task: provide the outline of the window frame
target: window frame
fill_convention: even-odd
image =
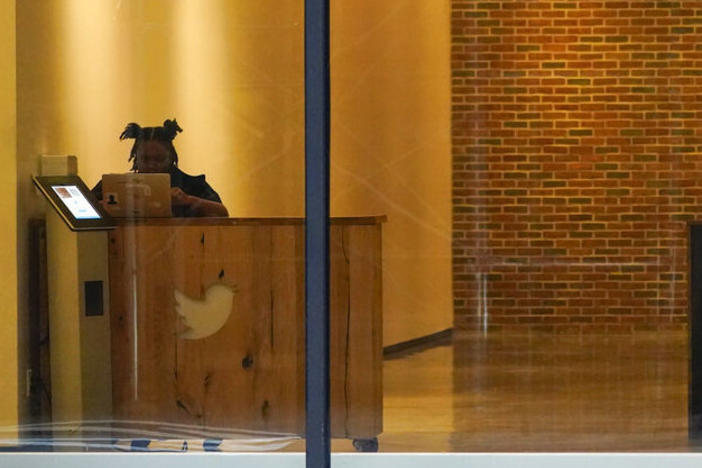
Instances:
[[[0,464],[11,466],[71,468],[91,467],[100,464],[103,468],[120,467],[199,467],[203,462],[217,466],[296,468],[305,463],[308,468],[328,467],[333,459],[335,466],[372,468],[384,466],[425,467],[430,465],[445,467],[553,467],[568,466],[631,467],[637,468],[658,466],[697,467],[702,459],[702,453],[644,454],[600,453],[572,454],[545,453],[487,454],[474,453],[358,454],[342,453],[331,455],[329,424],[329,185],[330,125],[329,30],[329,0],[305,0],[305,164],[306,238],[305,242],[306,300],[305,314],[306,330],[306,453],[189,453],[185,454],[89,453],[0,453]]]

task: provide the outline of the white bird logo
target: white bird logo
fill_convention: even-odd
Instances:
[[[226,285],[217,283],[209,287],[205,293],[204,300],[193,299],[174,288],[174,295],[176,303],[175,310],[182,319],[185,329],[177,337],[190,340],[205,338],[215,333],[224,326],[231,312],[235,290]]]

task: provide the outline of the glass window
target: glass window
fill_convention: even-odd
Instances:
[[[330,427],[335,464],[433,463],[440,466],[596,463],[600,466],[651,463],[698,463],[702,385],[699,374],[700,208],[700,5],[687,1],[331,1],[330,296]],[[174,463],[198,463],[214,452],[253,466],[301,464],[305,445],[305,261],[305,108],[304,1],[239,2],[228,0],[2,0],[0,97],[3,156],[8,163],[0,207],[7,220],[1,256],[5,325],[0,333],[0,451],[19,451],[12,463],[41,464],[26,451],[81,453],[66,463],[87,463],[91,456],[130,456],[128,464],[173,463],[173,457],[143,458],[143,454],[194,455]],[[32,182],[32,176],[80,176],[89,209],[111,220],[107,229],[73,231]],[[56,182],[52,189],[59,203],[82,185]],[[680,458],[656,455],[619,458],[609,453],[691,452]],[[535,459],[548,451],[588,453]]]
[[[19,354],[3,370],[3,404],[8,406],[2,417],[4,447],[30,451],[105,452],[298,452],[304,449],[304,2],[156,1],[63,1],[11,3],[16,10],[16,52],[9,45],[7,51],[16,61],[17,268],[17,314],[8,307],[12,331],[5,343]],[[113,229],[73,231],[32,184],[32,176],[80,176],[90,210],[113,219]],[[59,203],[82,186],[75,183],[54,188]]]
[[[699,48],[699,9],[690,2],[424,2],[334,4],[332,11],[332,212],[338,216],[387,216],[382,224],[383,430],[378,439],[380,452],[575,452],[688,451],[697,446],[687,438],[695,429],[695,388],[695,276],[688,235],[700,211]],[[351,445],[338,443],[335,450],[351,451]],[[351,403],[360,412],[366,402]],[[369,326],[359,315],[357,327]],[[367,365],[366,380],[374,375]]]

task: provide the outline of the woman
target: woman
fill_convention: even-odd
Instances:
[[[178,156],[172,142],[178,132],[182,132],[175,119],[165,121],[162,127],[141,127],[135,123],[129,123],[120,136],[120,140],[129,139],[135,139],[128,161],[133,161],[131,171],[146,173],[169,173],[171,181],[171,194],[173,215],[179,217],[227,217],[228,213],[219,196],[206,181],[204,175],[192,176],[185,173],[177,167]],[[102,201],[102,184],[100,181],[92,190],[98,199]]]

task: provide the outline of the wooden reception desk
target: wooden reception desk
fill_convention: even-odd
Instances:
[[[149,421],[165,426],[182,424],[212,436],[236,430],[304,434],[304,220],[291,218],[269,219],[178,219],[126,221],[109,234],[109,258],[113,400],[113,418],[118,421]],[[332,437],[370,439],[382,432],[382,322],[381,225],[385,217],[332,219],[330,231],[331,397]],[[216,333],[200,339],[183,339],[184,322],[176,311],[175,289],[196,301],[205,299],[207,289],[214,285],[226,285],[234,294],[230,315]]]

